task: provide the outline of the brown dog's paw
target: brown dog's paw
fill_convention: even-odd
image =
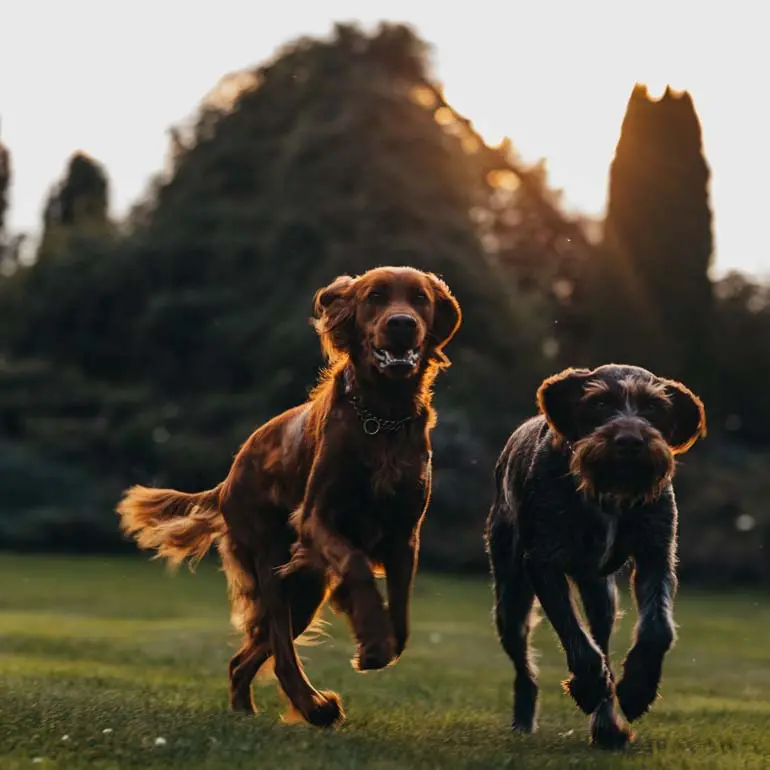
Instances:
[[[230,710],[235,713],[256,714],[258,710],[254,707],[250,691],[235,691],[230,693]]]
[[[307,569],[321,569],[324,567],[319,562],[316,554],[301,543],[297,542],[292,546],[290,559],[282,565],[278,566],[275,570],[276,575],[281,578],[285,578],[297,572]]]
[[[340,698],[337,694],[331,691],[320,691],[321,698],[313,708],[307,715],[307,721],[312,725],[319,727],[332,727],[344,721],[345,715]]]
[[[590,725],[591,745],[608,750],[622,750],[634,739],[635,735],[628,725],[613,711],[611,700],[601,705],[591,716]]]
[[[309,725],[328,728],[342,723],[345,719],[345,714],[339,696],[331,691],[322,691],[314,698],[315,704],[306,715],[296,708],[293,704],[289,704],[289,708],[281,717],[281,723],[289,725]]]
[[[359,645],[356,655],[352,661],[353,668],[359,672],[363,672],[382,669],[386,667],[396,659],[395,650],[395,644],[392,637],[385,637],[372,643],[363,644]]]

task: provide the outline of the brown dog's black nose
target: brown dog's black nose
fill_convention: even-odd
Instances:
[[[387,333],[390,344],[398,348],[411,348],[415,343],[415,334],[417,327],[417,321],[412,315],[404,313],[394,313],[388,317],[386,324]]]
[[[416,329],[417,323],[415,318],[411,315],[403,313],[398,313],[390,316],[387,321],[387,325],[388,331],[400,333],[412,332]]]

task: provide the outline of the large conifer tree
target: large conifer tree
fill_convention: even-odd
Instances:
[[[598,360],[629,360],[669,376],[683,378],[702,390],[707,387],[712,353],[713,294],[709,274],[712,252],[711,214],[709,206],[709,169],[703,154],[700,123],[690,94],[667,90],[659,101],[651,100],[645,87],[637,84],[631,95],[610,172],[608,205],[603,246],[593,268],[591,303],[594,358]]]

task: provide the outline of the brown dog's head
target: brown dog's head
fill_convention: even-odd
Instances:
[[[446,284],[435,275],[407,267],[381,267],[370,270],[355,278],[345,275],[338,277],[328,286],[318,291],[314,297],[315,327],[321,338],[324,352],[331,362],[347,354],[356,366],[364,366],[393,379],[408,378],[423,370],[424,366],[431,362],[440,367],[450,364],[443,352],[443,347],[454,335],[461,323],[461,310]]]
[[[674,476],[674,455],[686,452],[700,436],[706,436],[706,417],[702,401],[680,382],[660,378],[640,367],[610,364],[594,369],[568,369],[545,380],[536,394],[539,406],[553,430],[573,447],[571,469],[583,491],[593,495],[611,495],[619,498],[652,500],[659,496]]]

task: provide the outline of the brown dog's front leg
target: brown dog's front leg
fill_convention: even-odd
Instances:
[[[341,580],[337,604],[344,609],[350,620],[358,645],[358,649],[352,664],[359,672],[384,668],[394,659],[395,645],[392,625],[376,583],[369,560],[364,553],[324,526],[316,518],[313,530],[313,543],[325,560]]]
[[[388,599],[388,608],[393,628],[395,641],[395,658],[399,657],[405,649],[409,636],[409,627],[410,603],[413,584],[416,571],[419,546],[415,537],[408,541],[400,543],[390,549],[384,562],[386,576]]]
[[[327,480],[332,475],[327,465],[333,458],[322,448],[315,460],[307,485],[305,497],[298,522],[299,545],[291,559],[282,569],[284,575],[298,568],[305,561],[318,558],[339,579],[338,596],[332,601],[339,607],[343,607],[350,620],[358,645],[357,653],[352,662],[356,670],[363,671],[384,668],[393,659],[395,646],[391,622],[376,584],[371,564],[366,554],[337,532],[334,524],[333,505],[329,501]]]

